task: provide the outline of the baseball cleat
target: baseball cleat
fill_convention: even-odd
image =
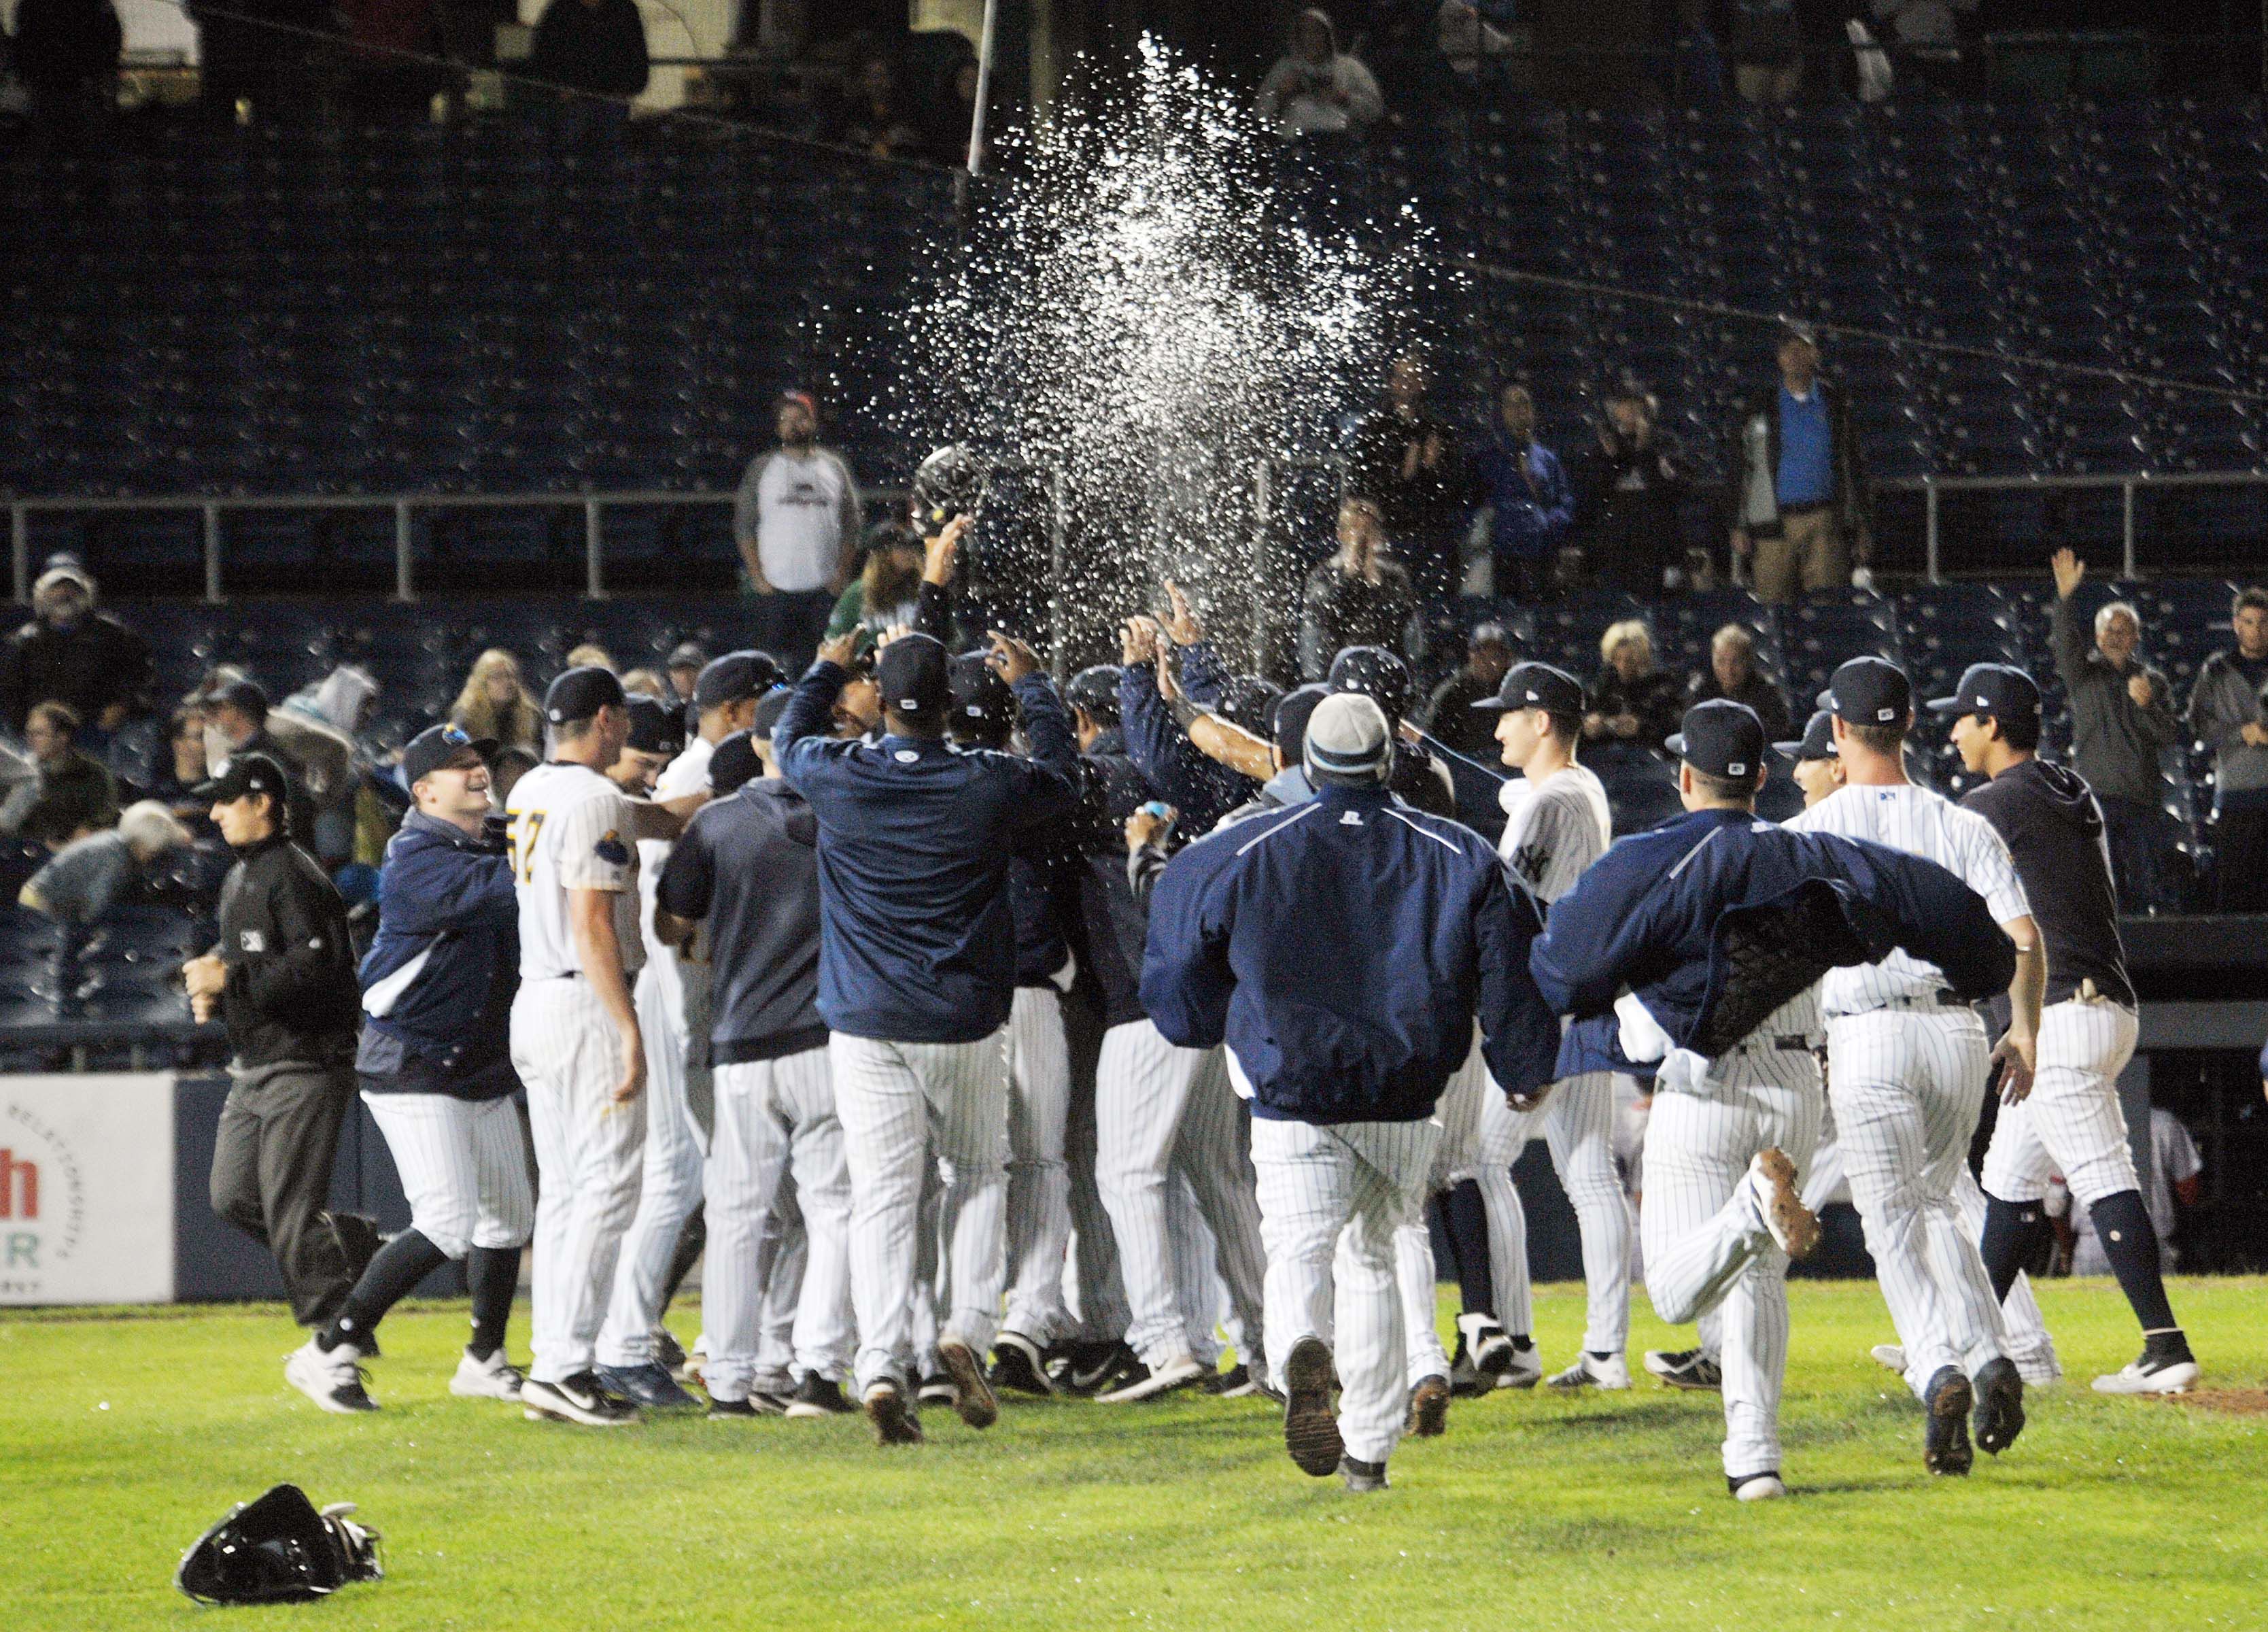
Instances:
[[[2147,1334],[2143,1355],[2117,1373],[2096,1377],[2091,1386],[2097,1392],[2124,1395],[2184,1393],[2193,1389],[2201,1378],[2201,1370],[2181,1332]]]
[[[1497,1377],[1494,1386],[1498,1389],[1525,1389],[1535,1387],[1543,1379],[1543,1374],[1540,1354],[1531,1343],[1515,1336],[1513,1340],[1513,1355],[1510,1368]]]
[[[956,1414],[969,1427],[981,1429],[990,1427],[998,1421],[998,1407],[976,1351],[958,1338],[941,1338],[938,1349],[939,1358],[949,1375],[953,1389],[950,1403]]]
[[[596,1373],[603,1389],[645,1409],[667,1412],[699,1409],[700,1401],[684,1389],[659,1362],[651,1361],[630,1366],[599,1366]]]
[[[686,1377],[682,1373],[688,1363],[688,1356],[683,1348],[666,1326],[656,1326],[651,1335],[654,1360],[681,1381],[698,1380]]]
[[[1727,1488],[1736,1500],[1745,1503],[1781,1498],[1788,1493],[1777,1470],[1738,1477],[1727,1476]]]
[[[1110,1379],[1121,1370],[1135,1362],[1131,1350],[1121,1342],[1086,1341],[1068,1345],[1062,1358],[1050,1370],[1058,1389],[1077,1395],[1089,1395],[1110,1384]]]
[[[1410,1389],[1405,1430],[1411,1436],[1420,1437],[1439,1436],[1445,1432],[1452,1392],[1448,1378],[1437,1374],[1426,1376]]]
[[[708,1362],[705,1336],[696,1338],[692,1348],[675,1370],[675,1374],[680,1383],[705,1385],[705,1371]]]
[[[1932,1378],[1924,1399],[1928,1419],[1926,1429],[1925,1467],[1933,1474],[1967,1475],[1973,1466],[1973,1451],[1969,1439],[1968,1418],[1975,1399],[1970,1380],[1955,1366],[1941,1367]]]
[[[1208,1368],[1186,1353],[1167,1361],[1153,1369],[1145,1367],[1144,1375],[1110,1392],[1096,1395],[1098,1403],[1130,1403],[1152,1399],[1201,1383],[1207,1374]]]
[[[1217,1398],[1231,1399],[1252,1397],[1263,1392],[1263,1386],[1244,1363],[1238,1363],[1226,1371],[1213,1371],[1205,1377],[1201,1385],[1204,1392]]]
[[[1594,1355],[1586,1350],[1570,1367],[1549,1379],[1550,1387],[1569,1392],[1590,1386],[1603,1390],[1628,1390],[1631,1385],[1624,1358],[1621,1354]]]
[[[366,1375],[360,1365],[361,1352],[354,1343],[345,1342],[325,1351],[313,1334],[306,1342],[286,1357],[284,1373],[286,1381],[326,1411],[342,1414],[372,1412],[379,1408],[365,1390]]]
[[[2022,1381],[2013,1362],[2004,1357],[1990,1361],[1977,1374],[1972,1389],[1976,1397],[1972,1428],[1976,1447],[1995,1456],[2013,1444],[2025,1424]]]
[[[754,1401],[754,1398],[734,1399],[713,1395],[704,1416],[709,1420],[747,1420],[767,1414],[759,1410]]]
[[[475,1359],[468,1351],[462,1355],[450,1384],[450,1392],[457,1397],[519,1399],[524,1382],[524,1374],[506,1362],[503,1350],[499,1348],[484,1361]]]
[[[759,1386],[752,1386],[747,1397],[747,1402],[756,1414],[784,1416],[794,1392],[792,1387],[784,1388],[777,1392]]]
[[[1754,1156],[1746,1178],[1752,1207],[1777,1246],[1792,1259],[1806,1259],[1817,1245],[1820,1231],[1816,1216],[1803,1205],[1798,1186],[1796,1166],[1785,1152],[1773,1146]]]
[[[1668,1387],[1695,1392],[1721,1392],[1722,1382],[1721,1370],[1719,1362],[1697,1348],[1681,1351],[1646,1351],[1643,1357],[1644,1369]]]
[[[1285,1362],[1285,1437],[1287,1452],[1300,1470],[1317,1478],[1327,1477],[1337,1469],[1345,1451],[1330,1403],[1331,1350],[1320,1338],[1312,1335],[1301,1338],[1292,1348]]]
[[[1345,1455],[1337,1464],[1336,1469],[1348,1490],[1359,1494],[1366,1494],[1389,1488],[1385,1462],[1369,1463]]]
[[[863,1396],[863,1408],[875,1434],[877,1444],[885,1446],[923,1444],[924,1437],[916,1412],[910,1407],[902,1390],[895,1381],[886,1377],[868,1386]]]
[[[1041,1347],[1023,1333],[1003,1329],[996,1337],[990,1381],[994,1389],[1042,1397],[1050,1397],[1057,1392],[1044,1368]]]
[[[805,1419],[850,1414],[858,1409],[846,1398],[836,1382],[814,1372],[806,1375],[784,1407],[784,1414],[788,1418]]]
[[[1895,1344],[1874,1345],[1870,1351],[1871,1357],[1879,1365],[1903,1377],[1906,1368],[1904,1351],[1902,1346]]]
[[[526,1420],[563,1422],[588,1427],[612,1428],[641,1421],[637,1409],[627,1401],[607,1392],[595,1371],[586,1370],[558,1383],[528,1378],[523,1385],[520,1399]]]
[[[917,1399],[920,1405],[952,1405],[956,1396],[953,1377],[941,1370],[924,1376],[917,1392]]]

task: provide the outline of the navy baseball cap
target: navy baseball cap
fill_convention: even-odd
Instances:
[[[693,700],[698,708],[707,710],[759,697],[784,678],[777,662],[765,653],[745,648],[721,655],[704,665],[696,678]]]
[[[1833,672],[1829,687],[1820,693],[1815,705],[1853,724],[1891,724],[1908,719],[1911,713],[1911,688],[1906,676],[1896,665],[1879,656],[1866,655],[1845,661]]]
[[[544,705],[546,719],[552,725],[562,725],[589,720],[606,706],[622,706],[626,698],[619,679],[611,670],[591,665],[570,668],[556,677],[547,690]]]
[[[1400,719],[1407,713],[1415,685],[1408,665],[1395,653],[1378,646],[1354,646],[1344,649],[1333,659],[1325,680],[1333,691],[1364,695],[1373,698],[1390,720]]]
[[[711,791],[720,799],[762,775],[762,766],[752,730],[729,734],[717,743],[711,758],[708,771]]]
[[[416,735],[403,750],[401,761],[403,783],[411,786],[436,770],[451,767],[470,768],[470,764],[488,761],[499,746],[495,739],[475,739],[455,724],[435,725]]]
[[[952,700],[948,655],[943,643],[925,634],[913,633],[901,637],[882,649],[877,661],[876,679],[885,707],[905,715],[933,715],[944,713]]]
[[[1539,707],[1555,714],[1580,714],[1584,712],[1581,683],[1565,671],[1542,662],[1528,661],[1514,666],[1507,673],[1496,697],[1477,701],[1469,706],[1476,710],[1498,713]]]
[[[1831,713],[1822,709],[1812,716],[1800,739],[1795,742],[1774,742],[1773,748],[1783,756],[1799,761],[1813,761],[1840,757],[1833,737]]]
[[[208,694],[208,705],[229,707],[239,711],[255,720],[263,719],[270,710],[270,701],[264,690],[252,680],[239,678]]]
[[[1758,716],[1746,705],[1720,698],[1698,704],[1683,715],[1681,732],[1668,738],[1665,745],[1670,753],[1704,774],[1731,780],[1753,779],[1762,772],[1767,750],[1764,730]]]
[[[683,712],[643,694],[629,697],[626,701],[630,723],[627,747],[638,751],[674,756],[684,748]]]
[[[284,771],[275,759],[262,753],[234,754],[222,763],[214,777],[192,790],[194,797],[208,802],[231,802],[254,793],[267,793],[280,802],[289,799],[289,784]]]
[[[1121,670],[1115,665],[1091,666],[1073,676],[1064,691],[1066,704],[1083,710],[1101,726],[1116,725],[1120,719],[1118,695]]]
[[[2042,698],[2036,682],[2021,669],[2012,665],[1981,663],[1970,666],[1961,677],[1952,696],[1930,700],[1926,706],[1934,713],[1951,715],[1972,714],[1992,718],[2038,719],[2042,709]]]
[[[988,743],[1005,741],[1017,721],[1017,707],[1012,691],[981,653],[967,653],[949,660],[948,673],[953,727],[956,735]]]
[[[1272,738],[1287,767],[1301,764],[1307,726],[1317,706],[1333,693],[1329,686],[1320,683],[1307,683],[1283,695],[1273,710],[1270,726]]]
[[[778,685],[767,691],[758,699],[750,729],[754,733],[769,740],[793,695],[792,687]]]

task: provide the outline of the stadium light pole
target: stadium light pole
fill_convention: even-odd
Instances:
[[[972,176],[979,174],[983,140],[997,23],[998,0],[985,0],[979,48],[978,78],[965,171]]]

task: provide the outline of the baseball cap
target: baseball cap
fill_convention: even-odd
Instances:
[[[1328,686],[1319,683],[1308,683],[1294,689],[1280,698],[1273,713],[1271,725],[1272,736],[1286,766],[1302,764],[1306,734],[1316,708],[1327,698],[1333,694]]]
[[[715,796],[722,798],[762,774],[762,765],[751,730],[731,734],[718,742],[709,763],[710,788]]]
[[[1746,705],[1720,698],[1698,704],[1683,715],[1681,732],[1666,740],[1668,751],[1703,774],[1734,780],[1753,778],[1762,771],[1767,746],[1760,718]]]
[[[1116,725],[1120,720],[1118,692],[1121,671],[1116,665],[1094,665],[1073,676],[1064,690],[1066,704],[1083,710],[1100,725]]]
[[[956,735],[988,743],[1005,741],[1016,722],[1017,710],[1014,696],[1000,676],[987,663],[983,654],[968,653],[950,659],[948,675],[953,726]]]
[[[1839,757],[1839,751],[1835,743],[1832,730],[1833,714],[1822,709],[1812,715],[1800,739],[1793,742],[1775,742],[1772,747],[1783,756],[1799,761],[1814,761]]]
[[[1333,691],[1359,693],[1372,698],[1388,716],[1397,720],[1407,713],[1414,686],[1408,665],[1395,654],[1378,646],[1355,646],[1343,649],[1333,658],[1325,682]]]
[[[233,755],[221,764],[213,778],[192,789],[195,798],[211,802],[230,802],[254,793],[267,793],[280,801],[289,798],[289,785],[285,773],[276,760],[263,753]]]
[[[2023,670],[2012,665],[1981,663],[1970,666],[1962,674],[1952,696],[1930,700],[1926,706],[1934,713],[2037,719],[2043,705],[2037,684]]]
[[[1377,702],[1359,692],[1336,692],[1320,700],[1308,721],[1303,745],[1303,761],[1309,778],[1317,783],[1346,786],[1383,786],[1389,773],[1392,758],[1392,740],[1385,715]]]
[[[1531,661],[1517,664],[1508,671],[1496,697],[1475,702],[1470,708],[1495,713],[1538,707],[1556,714],[1582,714],[1584,699],[1581,684],[1567,672],[1549,664]]]
[[[755,734],[769,739],[777,725],[793,695],[793,688],[779,684],[768,690],[758,699],[750,729]]]
[[[688,640],[680,643],[669,654],[665,665],[666,669],[674,670],[688,668],[698,669],[704,668],[709,660],[705,650],[698,642]]]
[[[1800,343],[1818,350],[1819,343],[1815,329],[1808,321],[1791,317],[1784,317],[1781,321],[1776,340],[1776,346],[1783,346],[1793,343]]]
[[[1222,688],[1217,712],[1229,722],[1256,735],[1265,735],[1269,721],[1283,694],[1280,689],[1263,678],[1248,674],[1232,676]]]
[[[1817,705],[1853,724],[1889,724],[1907,719],[1911,712],[1911,689],[1905,674],[1894,664],[1879,656],[1867,655],[1847,661],[1833,672],[1829,687],[1818,696]]]
[[[626,698],[618,676],[607,668],[586,665],[566,669],[553,681],[546,691],[544,705],[546,720],[554,726],[589,720],[607,705],[622,706]]]
[[[33,594],[43,593],[53,584],[68,581],[77,584],[90,595],[93,594],[95,586],[91,576],[76,559],[56,557],[51,558],[33,586]]]
[[[760,696],[784,679],[778,665],[768,654],[751,649],[742,649],[720,655],[703,666],[696,682],[694,701],[698,709],[709,710]]]
[[[264,690],[252,680],[239,678],[217,688],[207,695],[207,706],[232,708],[255,720],[264,719],[270,708],[269,699]]]
[[[902,637],[883,648],[877,661],[876,678],[885,707],[903,714],[941,714],[950,704],[951,690],[946,649],[937,639],[915,632]]]
[[[462,764],[468,769],[471,762],[487,760],[499,746],[494,739],[474,739],[459,726],[443,723],[419,733],[403,750],[401,763],[403,783],[412,786],[434,771]]]
[[[682,710],[666,705],[658,699],[637,694],[625,700],[630,720],[627,747],[638,751],[674,756],[685,743]]]

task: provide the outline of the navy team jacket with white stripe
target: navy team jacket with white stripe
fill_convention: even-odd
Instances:
[[[1150,1017],[1169,1041],[1186,1047],[1228,1044],[1254,1089],[1254,1115],[1315,1123],[1417,1120],[1431,1114],[1448,1078],[1468,1055],[1476,1014],[1491,1071],[1507,1091],[1526,1092],[1551,1080],[1559,1030],[1529,978],[1526,950],[1539,924],[1532,905],[1515,897],[1491,848],[1469,828],[1417,811],[1384,790],[1328,786],[1294,810],[1253,816],[1192,843],[1165,867],[1152,894],[1141,991]]]
[[[518,983],[518,907],[511,863],[498,843],[412,810],[388,844],[382,869],[379,928],[358,970],[365,1018],[356,1065],[372,1091],[437,1091],[475,1099],[508,1095],[519,1086],[509,1060],[508,1016]]]

